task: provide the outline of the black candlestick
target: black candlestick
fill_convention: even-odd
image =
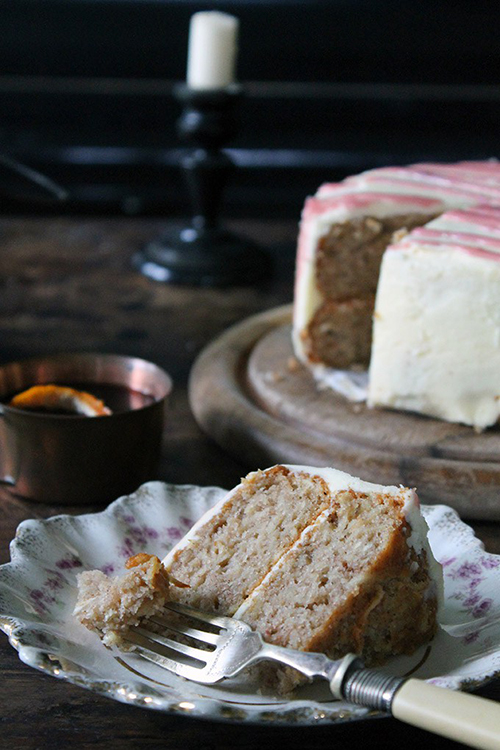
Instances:
[[[181,138],[195,147],[181,159],[181,167],[193,208],[193,217],[189,226],[166,232],[157,240],[150,243],[134,256],[134,264],[148,277],[167,283],[205,285],[250,284],[260,279],[270,271],[270,257],[254,243],[229,232],[219,225],[219,211],[223,191],[234,164],[222,147],[238,131],[236,108],[242,94],[241,88],[235,85],[219,90],[193,90],[182,84],[174,90],[175,97],[183,104],[183,111],[178,121],[178,131]]]

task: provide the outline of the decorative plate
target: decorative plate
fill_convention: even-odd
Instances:
[[[99,639],[74,620],[72,612],[76,597],[76,574],[82,570],[98,568],[107,573],[119,573],[127,557],[142,550],[162,557],[225,491],[214,487],[176,486],[152,481],[140,487],[134,494],[118,499],[103,512],[74,517],[62,515],[44,521],[32,520],[21,523],[11,547],[12,562],[0,567],[0,623],[23,662],[52,675],[126,703],[168,712],[222,721],[306,725],[366,719],[375,713],[331,698],[326,684],[317,683],[300,690],[289,700],[260,693],[257,687],[241,677],[213,686],[204,686],[183,680],[131,654],[122,654],[104,648]],[[410,657],[394,659],[386,669],[397,675],[411,674],[451,689],[471,689],[500,674],[500,556],[488,555],[470,528],[461,522],[456,512],[445,506],[423,506],[423,510],[430,528],[430,544],[438,560],[443,564],[445,579],[445,604],[441,619],[441,629],[431,645]]]

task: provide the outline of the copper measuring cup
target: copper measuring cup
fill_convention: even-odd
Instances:
[[[172,381],[166,372],[154,364],[138,358],[109,354],[82,353],[47,356],[7,364],[0,367],[0,482],[7,484],[13,493],[27,499],[46,503],[71,505],[107,503],[119,496],[135,490],[143,482],[152,479],[160,454],[166,400],[172,390]],[[33,412],[9,406],[7,402],[15,393],[36,385],[51,383],[70,385],[74,383],[84,384],[90,393],[95,385],[121,386],[149,397],[147,405],[99,417]]]

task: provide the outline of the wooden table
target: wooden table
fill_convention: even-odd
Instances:
[[[162,460],[155,478],[171,482],[231,487],[248,471],[255,468],[228,456],[200,431],[191,414],[187,397],[187,378],[193,361],[202,348],[231,324],[292,299],[295,222],[258,221],[233,222],[232,228],[269,245],[276,273],[258,288],[242,287],[222,290],[167,287],[147,280],[131,268],[130,256],[144,242],[158,235],[164,223],[152,219],[0,218],[0,363],[38,354],[79,350],[123,353],[148,358],[171,372],[175,386],[166,423]],[[46,750],[54,748],[91,748],[102,746],[123,750],[157,748],[253,748],[270,744],[303,750],[323,747],[327,743],[339,750],[367,743],[386,748],[460,748],[457,744],[387,719],[341,726],[285,729],[216,724],[128,707],[32,670],[20,662],[4,636],[0,633],[0,746],[14,750]],[[0,490],[0,564],[9,561],[8,544],[22,519],[47,517],[59,512],[80,513],[90,508],[63,508],[23,502]],[[500,553],[500,524],[476,522],[472,526],[491,552]],[[500,700],[500,680],[482,689],[484,695]]]

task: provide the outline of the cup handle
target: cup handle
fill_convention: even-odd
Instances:
[[[5,449],[0,451],[0,485],[5,484],[11,486],[15,486],[16,482],[15,478],[11,475],[7,473],[4,466],[6,453],[5,448],[7,444],[7,432],[5,426],[5,424],[1,418],[6,416],[5,415],[4,405],[0,404],[0,444]]]

